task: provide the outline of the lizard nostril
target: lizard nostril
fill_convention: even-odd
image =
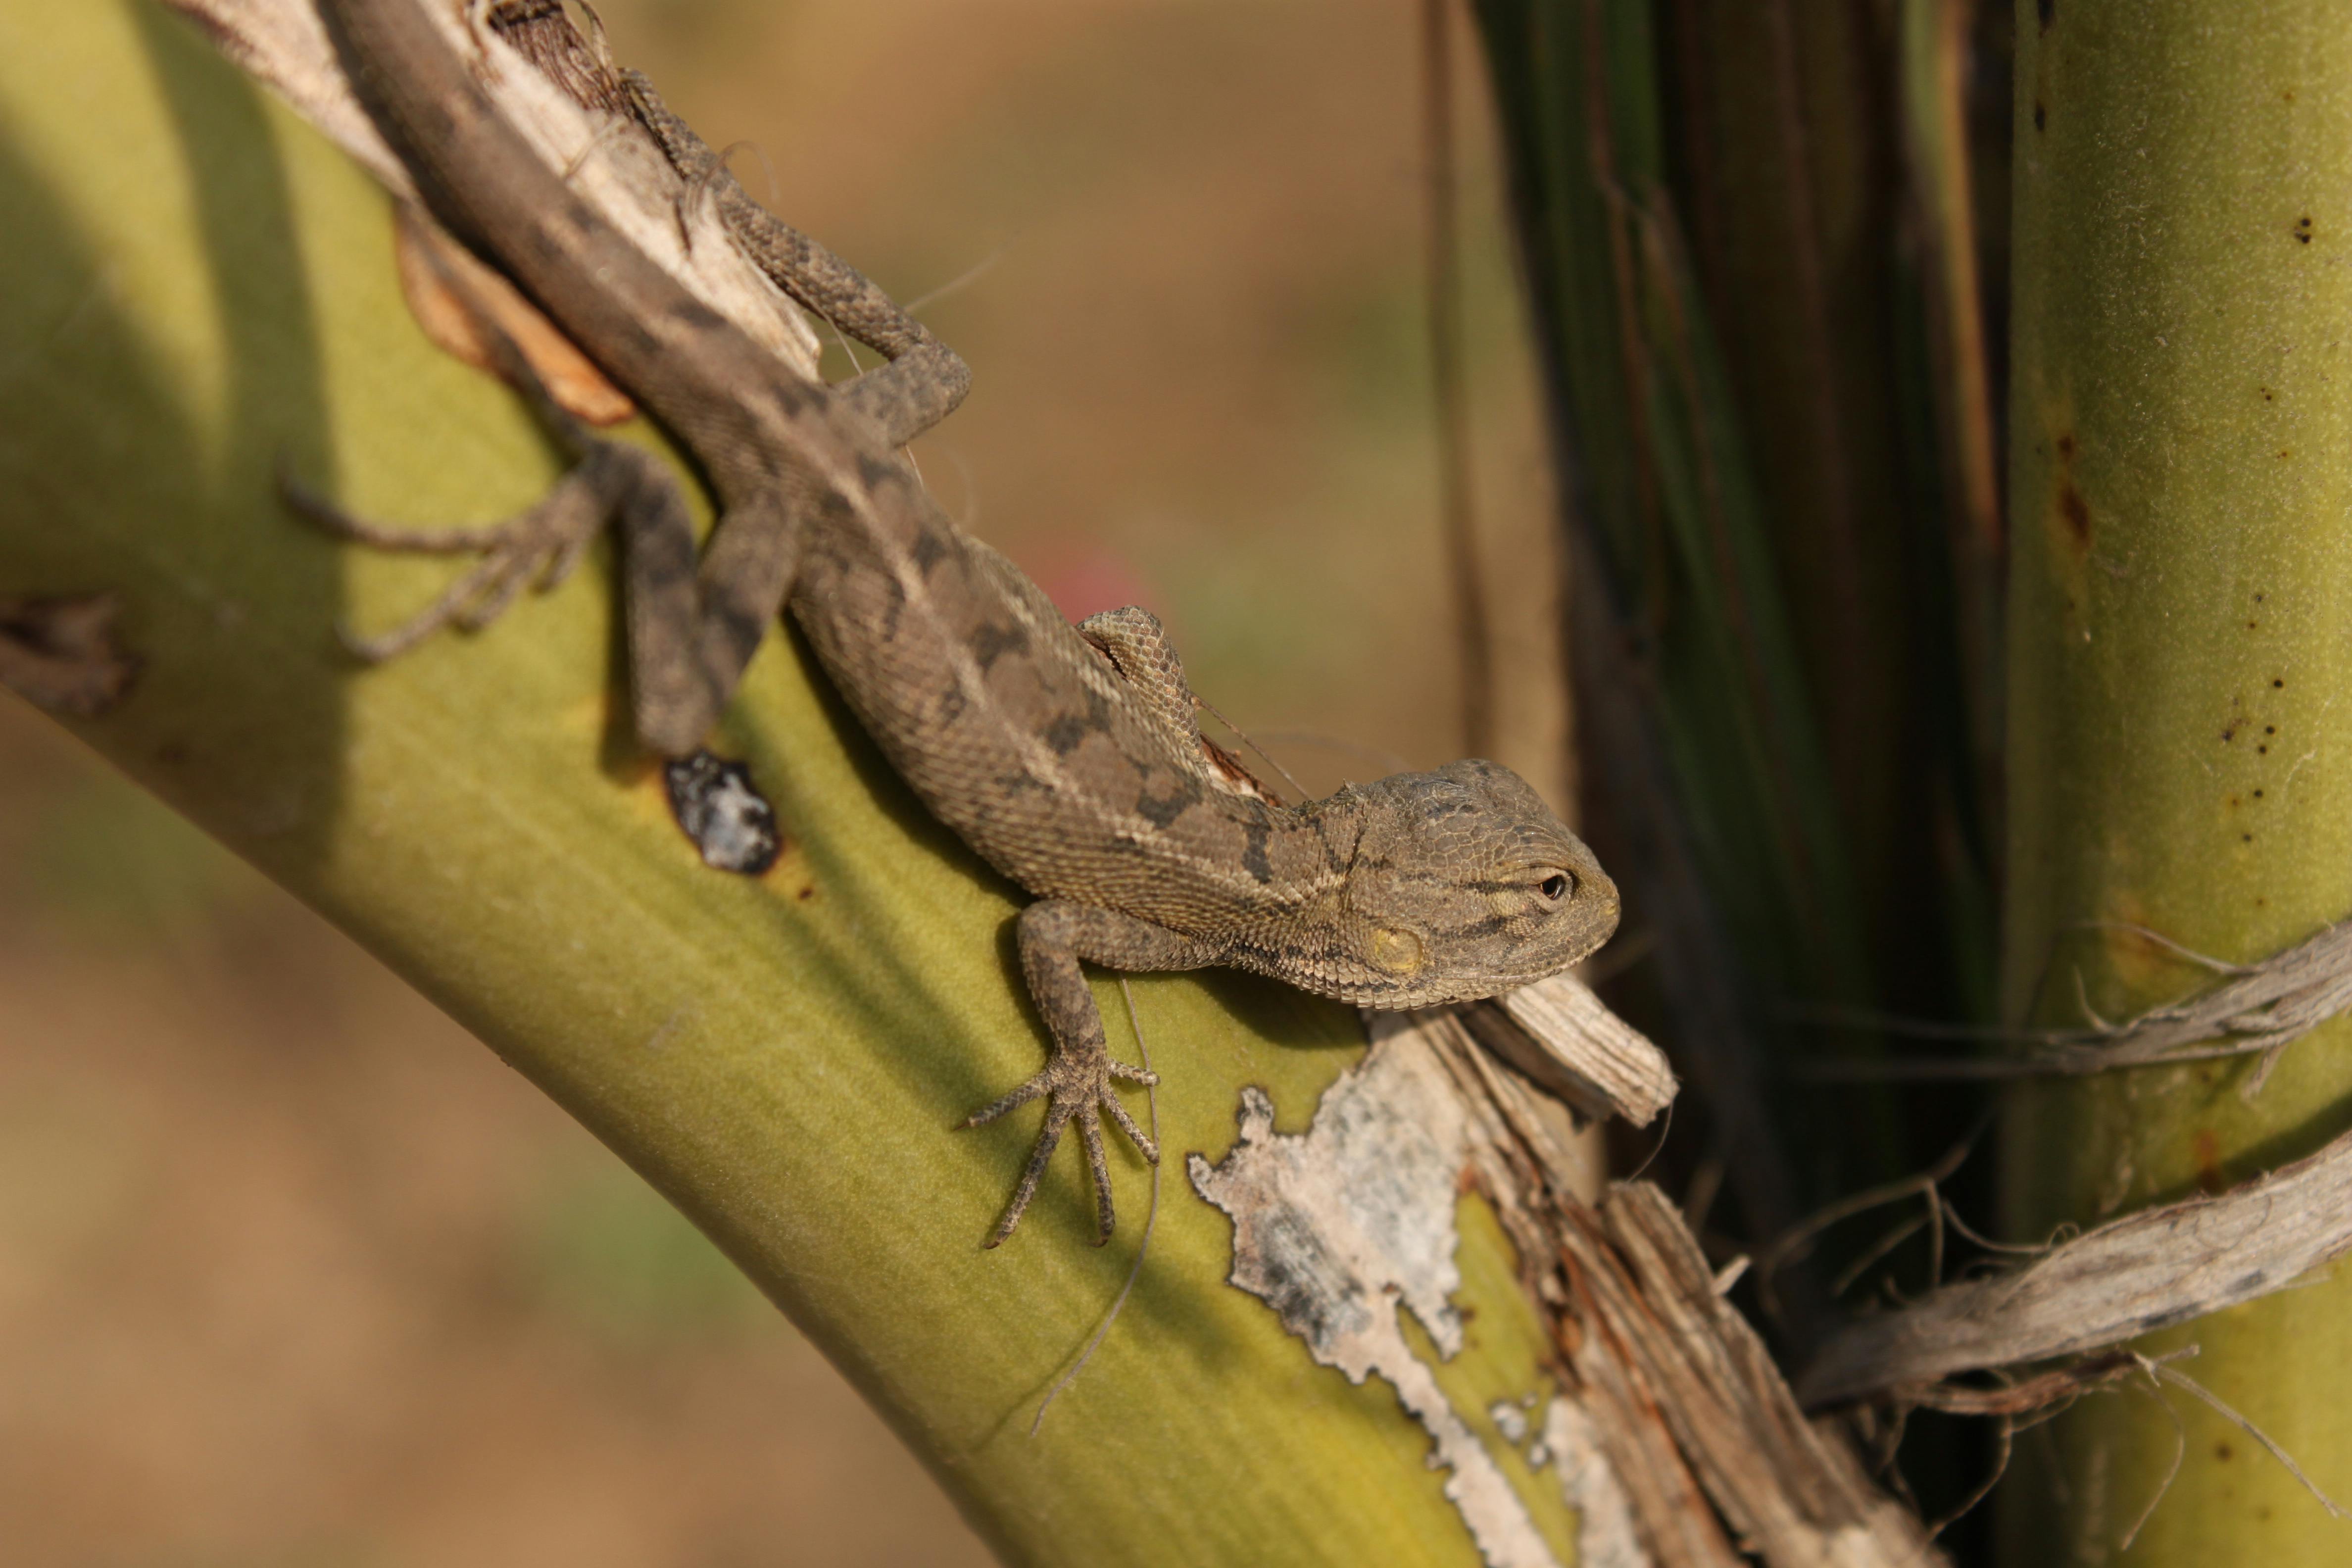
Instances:
[[[1570,889],[1571,880],[1566,874],[1556,873],[1545,879],[1539,886],[1539,890],[1546,899],[1556,902],[1565,898]]]

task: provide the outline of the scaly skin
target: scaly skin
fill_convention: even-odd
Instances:
[[[1081,961],[1129,971],[1234,965],[1368,1007],[1419,1007],[1486,997],[1565,969],[1605,942],[1618,919],[1617,891],[1590,854],[1514,773],[1487,762],[1401,775],[1303,805],[1283,806],[1203,742],[1180,662],[1150,616],[1130,608],[1072,627],[1011,562],[947,521],[895,450],[955,405],[967,380],[961,362],[852,269],[754,206],[638,76],[614,71],[546,5],[494,6],[489,21],[541,61],[561,57],[578,97],[628,109],[786,289],[893,356],[891,363],[837,390],[803,381],[687,292],[542,165],[476,83],[450,33],[414,0],[327,0],[320,5],[361,96],[440,220],[514,279],[562,329],[693,451],[717,493],[721,524],[699,562],[675,479],[649,455],[598,439],[541,399],[581,463],[552,497],[486,543],[485,592],[494,603],[608,521],[622,531],[635,721],[645,743],[672,757],[696,749],[773,616],[788,605],[834,682],[918,796],[991,864],[1039,898],[1017,920],[1024,974],[1053,1037],[1047,1066],[968,1125],[1046,1098],[1045,1125],[990,1246],[1012,1233],[1065,1126],[1076,1121],[1090,1156],[1102,1238],[1115,1217],[1098,1122],[1106,1113],[1157,1160],[1110,1086],[1152,1077],[1111,1060]],[[368,525],[300,497],[302,509],[352,537],[399,549],[430,542]],[[387,647],[464,614],[445,603]]]

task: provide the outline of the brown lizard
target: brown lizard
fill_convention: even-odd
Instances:
[[[541,407],[579,461],[546,500],[505,526],[472,532],[493,608],[610,521],[620,532],[635,721],[644,743],[671,758],[695,751],[772,620],[788,605],[837,689],[924,804],[995,868],[1037,897],[1016,919],[1021,967],[1052,1038],[1046,1066],[964,1125],[1046,1099],[1043,1131],[989,1246],[1013,1232],[1065,1128],[1075,1121],[1087,1148],[1103,1240],[1115,1218],[1099,1118],[1107,1113],[1154,1163],[1159,1152],[1117,1098],[1112,1083],[1157,1080],[1111,1058],[1081,963],[1139,972],[1232,965],[1366,1007],[1416,1008],[1486,997],[1566,969],[1605,942],[1618,920],[1617,891],[1592,857],[1515,773],[1482,760],[1347,788],[1322,801],[1285,807],[1211,758],[1178,657],[1150,614],[1129,607],[1072,626],[1010,561],[947,521],[896,449],[953,407],[964,386],[962,363],[851,268],[757,209],[642,81],[602,64],[599,94],[643,121],[790,293],[893,354],[893,363],[835,389],[803,379],[691,294],[570,190],[490,103],[458,49],[454,18],[429,16],[420,0],[323,0],[320,6],[358,93],[438,219],[517,284],[695,455],[716,498],[720,521],[699,560],[677,479],[650,453],[595,437],[542,396]],[[399,548],[448,547],[445,540],[381,529],[310,500],[303,507],[351,537]],[[413,630],[465,618],[447,597]]]

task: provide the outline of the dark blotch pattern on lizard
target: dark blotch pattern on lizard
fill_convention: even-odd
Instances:
[[[1099,1124],[1107,1115],[1153,1160],[1158,1154],[1112,1090],[1151,1076],[1111,1060],[1082,963],[1139,972],[1231,964],[1364,1006],[1418,1007],[1482,998],[1557,973],[1591,952],[1615,928],[1618,895],[1591,856],[1513,773],[1481,760],[1392,778],[1285,806],[1203,741],[1180,661],[1152,616],[1130,607],[1072,627],[1014,565],[941,516],[895,450],[954,407],[969,380],[960,361],[852,268],[758,208],[639,76],[613,70],[544,0],[492,5],[488,23],[584,101],[632,115],[658,140],[694,196],[709,192],[737,240],[795,298],[891,358],[839,389],[813,385],[782,366],[573,198],[482,94],[449,33],[413,0],[323,0],[323,13],[362,100],[441,221],[503,269],[695,454],[719,504],[719,525],[699,555],[675,478],[650,454],[598,439],[543,398],[540,407],[579,463],[546,500],[504,528],[429,536],[382,529],[299,496],[297,505],[352,538],[394,548],[478,549],[484,561],[431,611],[367,650],[388,655],[442,625],[486,622],[525,584],[568,565],[602,525],[620,532],[635,727],[646,745],[669,758],[693,753],[772,620],[788,607],[846,701],[924,804],[986,860],[1038,898],[1017,919],[1021,966],[1052,1038],[1045,1068],[966,1124],[1045,1100],[1045,1128],[990,1244],[1011,1234],[1065,1129],[1077,1126],[1094,1178],[1099,1237],[1111,1232],[1114,1206]]]

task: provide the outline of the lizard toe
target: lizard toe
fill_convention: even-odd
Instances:
[[[1012,1235],[1026,1210],[1066,1124],[1076,1112],[1075,1108],[1058,1096],[1049,1104],[1045,1121],[1028,1163],[1002,1216],[984,1246],[992,1249]]]
[[[1089,1104],[1079,1109],[1076,1115],[1087,1160],[1096,1198],[1097,1224],[1096,1247],[1106,1245],[1115,1230],[1116,1219],[1108,1161],[1101,1132],[1100,1121],[1096,1106]]]
[[[973,1111],[956,1125],[962,1129],[977,1127],[995,1121],[1024,1104],[1053,1092],[1055,1087],[1049,1079],[1047,1071],[1042,1071],[997,1100]]]
[[[1160,1153],[1157,1142],[1134,1120],[1122,1102],[1112,1094],[1105,1093],[1100,1103],[1149,1163],[1155,1165],[1159,1163]]]
[[[1160,1076],[1150,1069],[1130,1066],[1114,1059],[1106,1060],[1106,1070],[1109,1078],[1147,1087],[1158,1086]]]

